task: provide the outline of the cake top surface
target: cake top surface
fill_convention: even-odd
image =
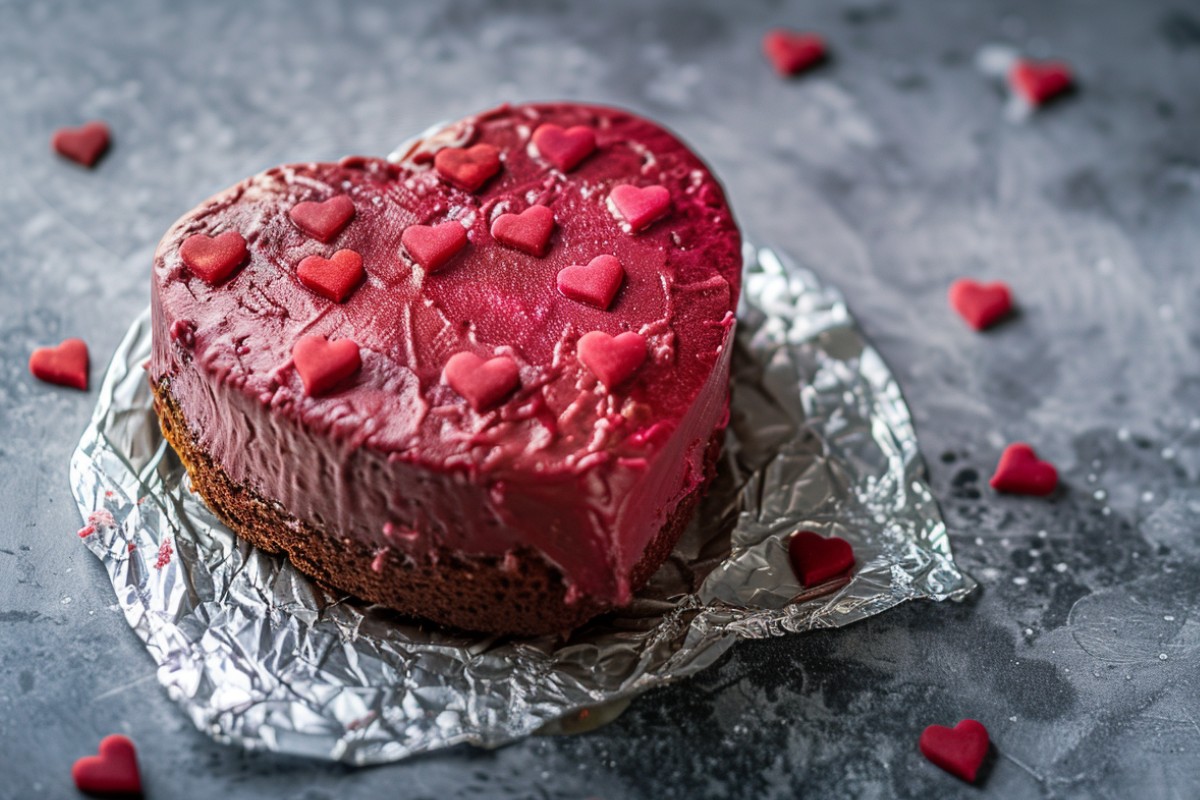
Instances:
[[[156,252],[155,287],[180,359],[194,359],[208,374],[301,423],[396,458],[503,474],[506,470],[579,471],[610,458],[642,458],[676,427],[703,388],[728,340],[742,267],[739,234],[719,185],[695,154],[664,129],[626,111],[570,104],[503,106],[459,122],[413,144],[397,162],[362,157],[270,169],[205,202],[172,226]],[[170,365],[155,361],[152,378],[169,377]]]

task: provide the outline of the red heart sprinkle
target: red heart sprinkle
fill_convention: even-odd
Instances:
[[[342,303],[359,284],[365,275],[360,254],[352,250],[344,249],[338,251],[329,259],[314,255],[303,258],[298,267],[297,274],[300,281],[308,288],[334,302]]]
[[[86,343],[79,338],[70,338],[55,347],[37,348],[31,355],[29,362],[29,369],[36,378],[43,381],[86,391],[88,387],[89,355]]]
[[[1034,106],[1039,106],[1067,92],[1073,86],[1073,79],[1069,68],[1065,63],[1058,61],[1039,62],[1027,60],[1018,60],[1013,66],[1009,74],[1009,81],[1013,90],[1019,94],[1029,103]]]
[[[592,331],[581,337],[578,343],[578,358],[610,391],[630,378],[644,362],[648,354],[647,341],[639,333],[625,332],[613,337],[600,331]]]
[[[239,232],[228,231],[215,237],[200,233],[194,234],[184,241],[180,249],[180,256],[185,266],[195,275],[211,285],[217,285],[229,277],[245,260],[248,252],[245,240]]]
[[[99,121],[93,121],[76,128],[61,128],[54,133],[52,139],[52,147],[59,154],[86,167],[92,167],[107,150],[110,143],[110,133],[106,124]]]
[[[609,195],[610,208],[617,217],[627,222],[633,231],[640,231],[667,213],[670,205],[670,195],[667,189],[661,186],[636,187],[627,183],[614,188]]]
[[[450,259],[465,247],[468,241],[467,233],[461,224],[455,221],[448,221],[435,226],[421,225],[412,225],[405,229],[401,237],[402,245],[415,262],[430,273],[436,272],[448,263]]]
[[[319,336],[304,336],[297,341],[292,350],[293,361],[302,381],[306,395],[315,397],[327,393],[339,384],[359,371],[362,363],[358,345],[350,338],[331,341]]]
[[[795,32],[776,28],[766,34],[762,42],[763,51],[778,73],[782,76],[791,76],[807,70],[822,62],[826,56],[826,48],[823,39],[815,34]]]
[[[1001,282],[983,284],[970,279],[959,279],[951,285],[948,295],[950,304],[969,325],[981,331],[991,326],[1005,317],[1011,312],[1013,306],[1011,292],[1008,286]]]
[[[594,258],[586,265],[572,265],[561,270],[557,277],[557,288],[567,298],[604,310],[608,310],[624,279],[624,271],[618,259],[611,255],[601,255]]]
[[[594,131],[586,126],[575,126],[564,130],[561,126],[547,123],[538,127],[533,134],[532,142],[539,156],[563,172],[569,172],[596,149],[596,140]]]
[[[80,791],[95,795],[141,795],[142,789],[134,743],[124,735],[110,735],[100,741],[98,755],[82,757],[75,762],[71,772],[74,783]]]
[[[986,728],[979,722],[973,719],[963,719],[953,729],[938,725],[931,725],[924,730],[919,739],[920,752],[933,764],[963,780],[972,783],[977,779],[978,771],[986,757],[989,747],[989,736]]]
[[[434,159],[434,166],[439,175],[453,185],[467,192],[474,192],[498,172],[500,168],[500,150],[493,145],[480,143],[469,148],[445,148],[437,152]]]
[[[812,531],[798,531],[790,536],[788,543],[789,560],[794,572],[804,587],[816,586],[844,573],[854,567],[855,559],[851,545],[846,541],[838,537],[824,537]]]
[[[496,218],[491,225],[491,236],[500,243],[538,257],[545,256],[551,234],[555,226],[554,214],[549,207],[542,205],[533,205],[518,214],[506,213]]]
[[[353,202],[348,196],[338,195],[321,202],[306,201],[295,205],[289,212],[289,217],[306,234],[324,243],[328,243],[340,233],[356,214]]]
[[[1013,443],[1006,448],[990,481],[991,487],[1000,492],[1043,496],[1051,494],[1057,486],[1058,480],[1057,470],[1051,463],[1039,460],[1034,451],[1027,443]]]
[[[451,357],[445,366],[443,376],[446,383],[468,402],[475,411],[480,412],[490,408],[511,393],[519,384],[519,371],[516,363],[508,356],[497,356],[486,361],[473,353],[461,352]]]

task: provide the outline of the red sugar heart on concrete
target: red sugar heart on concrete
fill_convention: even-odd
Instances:
[[[93,121],[76,128],[61,128],[54,133],[52,139],[52,148],[62,156],[87,167],[92,167],[108,149],[110,142],[110,133],[106,124],[99,121]]]
[[[560,126],[548,123],[538,127],[532,137],[532,142],[540,158],[550,163],[563,172],[569,172],[596,149],[596,140],[594,131],[586,126],[574,126],[565,130]]]
[[[499,356],[486,360],[472,353],[460,352],[451,357],[444,368],[443,376],[446,383],[468,402],[475,411],[479,412],[489,409],[519,386],[519,371],[516,363],[508,356]]]
[[[1034,451],[1027,443],[1013,443],[1006,448],[990,481],[991,487],[999,492],[1043,496],[1051,494],[1057,486],[1058,478],[1056,468],[1048,462],[1039,460]]]
[[[823,39],[815,34],[795,32],[776,28],[765,35],[762,42],[763,51],[777,72],[784,77],[795,75],[811,68],[825,60],[826,48]]]
[[[415,262],[430,273],[436,272],[448,263],[468,242],[467,232],[459,222],[449,221],[435,226],[419,225],[412,225],[405,229],[401,237],[402,245]]]
[[[36,378],[43,381],[86,391],[88,387],[89,355],[86,343],[78,338],[70,338],[55,347],[37,348],[31,355],[29,362],[29,369]]]
[[[605,310],[609,308],[624,279],[624,270],[617,258],[611,255],[601,255],[594,258],[586,265],[572,265],[561,270],[557,276],[557,288],[567,298]]]
[[[324,243],[328,243],[340,233],[356,214],[353,202],[348,196],[338,195],[321,202],[306,201],[293,206],[289,212],[289,217],[300,229],[310,236]]]
[[[343,302],[361,282],[365,274],[363,268],[361,255],[355,251],[346,249],[338,251],[329,259],[314,255],[304,258],[298,266],[297,275],[300,281],[308,288],[334,302],[339,303]]]
[[[1072,88],[1073,78],[1070,69],[1065,63],[1058,61],[1041,62],[1026,60],[1018,60],[1012,67],[1009,73],[1009,82],[1012,89],[1033,106],[1040,106],[1066,93]]]
[[[72,778],[77,788],[84,793],[103,796],[141,796],[142,789],[135,748],[131,740],[121,735],[109,735],[100,742],[97,755],[83,757],[77,760],[72,767]]]
[[[468,148],[445,148],[438,151],[434,158],[435,169],[442,178],[456,187],[468,192],[474,192],[498,172],[501,165],[499,148],[488,144],[478,144]]]
[[[855,560],[852,548],[848,542],[838,537],[824,537],[812,531],[798,531],[789,537],[788,546],[789,560],[795,574],[804,587],[816,586],[844,573],[854,566]]]
[[[304,386],[305,394],[313,397],[325,394],[359,371],[362,362],[359,347],[353,340],[345,339],[330,341],[318,336],[304,336],[297,341],[292,350],[293,361]]]
[[[614,187],[609,196],[610,208],[617,217],[627,222],[634,232],[642,230],[667,213],[670,205],[669,191],[663,186],[636,187],[627,183]]]
[[[1002,282],[980,283],[970,279],[959,279],[951,285],[948,294],[950,304],[968,324],[977,330],[983,330],[993,325],[1008,315],[1013,307],[1011,292],[1008,286]]]
[[[518,214],[507,213],[501,215],[494,220],[490,229],[492,237],[502,244],[532,255],[540,257],[545,255],[555,224],[554,215],[549,207],[542,205],[533,205]]]
[[[215,237],[197,233],[187,238],[180,247],[180,256],[185,266],[195,275],[211,285],[216,285],[227,279],[247,258],[247,245],[241,234],[235,231],[227,231]]]
[[[921,735],[919,741],[920,751],[927,759],[940,768],[971,784],[977,779],[978,771],[986,757],[989,747],[989,736],[985,727],[978,720],[966,719],[961,721],[953,728],[937,725],[928,726]]]
[[[610,391],[630,378],[644,362],[648,354],[647,341],[639,333],[625,332],[613,337],[601,331],[592,331],[581,337],[578,343],[578,358]]]

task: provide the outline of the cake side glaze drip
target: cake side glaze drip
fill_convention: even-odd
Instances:
[[[575,591],[616,603],[628,598],[627,572],[660,522],[696,480],[693,461],[725,413],[730,333],[740,278],[740,240],[720,188],[699,160],[667,132],[626,112],[570,104],[500,108],[454,126],[466,144],[490,143],[503,153],[500,171],[472,193],[442,181],[424,150],[398,165],[364,158],[270,169],[201,205],[173,227],[158,248],[152,298],[156,334],[150,379],[167,383],[207,451],[233,479],[248,483],[299,517],[419,559],[440,547],[497,557],[516,547],[533,546],[560,568]],[[301,336],[352,339],[362,348],[359,374],[323,397],[305,397],[289,354]],[[447,360],[464,350],[485,359],[505,355],[517,364],[521,385],[494,408],[476,411],[441,378]],[[627,383],[609,392],[577,358],[576,342],[590,331],[638,333],[646,339],[649,356]],[[208,286],[182,266],[178,248],[192,233],[216,234],[235,229],[246,239],[250,257],[223,285]],[[556,289],[558,272],[603,254],[617,257],[625,278],[608,310],[569,300]],[[295,273],[305,256],[329,257],[343,248],[360,253],[367,278],[339,305],[305,288]],[[496,218],[537,204],[551,208],[555,223],[547,253],[541,257],[501,245],[489,233]],[[432,274],[417,266],[401,246],[408,225],[438,225],[451,220],[466,227],[469,243]],[[541,123],[594,129],[597,147],[565,174],[539,158],[530,137]],[[672,198],[667,215],[632,234],[606,203],[614,185],[664,186]],[[309,236],[288,217],[292,206],[343,195],[354,201],[354,218],[326,244]],[[185,342],[168,334],[182,325],[190,332]]]

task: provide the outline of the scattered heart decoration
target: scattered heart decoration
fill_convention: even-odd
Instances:
[[[98,796],[141,796],[142,789],[135,746],[129,738],[121,735],[110,735],[101,740],[98,749],[98,754],[81,758],[74,763],[71,773],[74,782],[79,791]]]
[[[1021,59],[1014,64],[1009,73],[1009,81],[1011,88],[1029,104],[1036,107],[1044,104],[1069,92],[1073,86],[1073,77],[1068,65],[1060,61],[1049,61],[1041,62]]]
[[[997,491],[1005,493],[1044,496],[1051,494],[1056,489],[1058,482],[1057,469],[1050,463],[1038,459],[1032,447],[1024,443],[1015,443],[1008,446],[1003,453],[990,482],[991,487]]]
[[[592,372],[608,390],[612,390],[631,378],[645,360],[648,354],[647,342],[643,336],[634,332],[625,332],[614,337],[600,331],[592,331],[581,337],[578,343],[577,350],[580,362]]]
[[[776,29],[765,34],[762,44],[764,53],[778,74],[784,77],[796,75],[817,66],[825,60],[827,53],[823,39],[815,34]]]
[[[363,280],[365,274],[361,255],[353,250],[346,249],[335,252],[329,260],[317,255],[308,256],[301,261],[297,270],[298,279],[309,289],[336,303],[342,303]]]
[[[670,196],[668,190],[662,186],[637,187],[629,184],[623,184],[613,188],[608,198],[611,210],[618,219],[626,222],[632,231],[637,232],[643,230],[666,214],[670,206]]]
[[[473,192],[479,189],[490,179],[499,172],[501,164],[499,149],[492,145],[481,143],[468,148],[444,148],[438,151],[434,158],[434,167],[438,174],[451,185],[468,192]]]
[[[305,336],[298,339],[292,350],[293,363],[300,376],[306,395],[314,397],[326,394],[358,372],[362,364],[359,346],[351,339],[342,339],[331,341],[319,336]]]
[[[93,121],[76,128],[61,128],[54,133],[52,139],[52,148],[60,155],[85,167],[93,167],[107,150],[111,139],[109,129],[105,123],[98,121]]]
[[[988,731],[983,724],[973,719],[964,719],[953,728],[932,724],[924,730],[919,739],[919,749],[928,760],[940,768],[969,783],[974,783],[988,752],[990,744]]]
[[[533,205],[518,214],[510,213],[501,214],[493,221],[490,231],[493,238],[502,244],[540,258],[546,254],[555,223],[553,213],[549,207],[542,205]]]
[[[812,531],[801,530],[791,535],[788,541],[788,549],[789,561],[795,574],[805,588],[819,585],[850,570],[855,565],[855,557],[851,545],[846,541],[838,537],[824,537]]]
[[[424,225],[412,225],[405,229],[401,237],[402,245],[412,259],[426,271],[432,273],[441,269],[459,252],[468,244],[467,232],[461,224],[455,221],[449,221],[434,226]]]
[[[611,305],[624,280],[625,272],[619,260],[614,256],[606,254],[594,257],[587,265],[572,265],[561,270],[557,276],[557,288],[562,295],[572,300],[592,306],[601,310],[607,310]]]
[[[956,312],[974,329],[980,331],[987,329],[1008,316],[1013,308],[1012,294],[1008,286],[1002,282],[982,283],[969,279],[959,279],[952,284],[948,293],[949,302]]]
[[[481,412],[490,409],[516,389],[520,382],[518,365],[508,356],[499,356],[486,360],[470,352],[460,352],[449,358],[443,372],[444,380],[453,390],[466,399],[474,411]]]
[[[596,149],[596,140],[594,131],[589,127],[580,125],[565,129],[560,126],[548,123],[538,126],[532,137],[532,143],[539,157],[548,162],[564,173],[572,170]]]
[[[227,231],[214,237],[200,233],[194,234],[185,240],[180,249],[180,257],[186,267],[195,275],[210,285],[216,285],[225,281],[246,260],[248,253],[246,242],[240,233],[233,231]]]
[[[86,391],[88,387],[89,369],[89,352],[85,342],[77,338],[68,338],[57,346],[39,348],[33,351],[29,360],[29,368],[34,377],[45,382]]]
[[[329,243],[348,225],[356,213],[353,201],[346,195],[338,195],[320,202],[308,201],[299,203],[290,209],[289,217],[297,227],[308,235],[324,243]]]

